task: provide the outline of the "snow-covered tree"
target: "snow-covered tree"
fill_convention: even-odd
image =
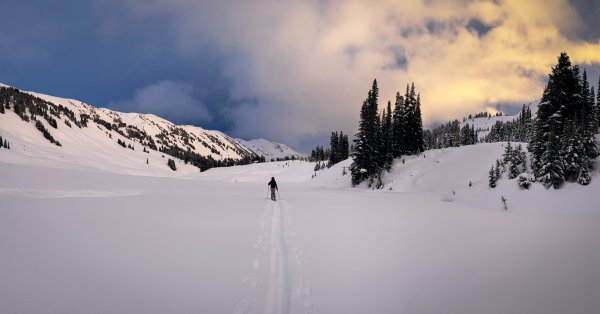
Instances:
[[[564,52],[559,56],[557,65],[553,68],[539,105],[532,138],[529,147],[532,154],[532,167],[536,178],[544,184],[547,188],[552,187],[557,188],[567,179],[574,180],[582,166],[582,155],[592,158],[598,155],[592,131],[595,119],[592,118],[593,107],[590,101],[591,97],[586,72],[580,78],[578,66],[573,66],[567,54]]]
[[[496,186],[497,179],[496,174],[497,171],[495,171],[494,166],[492,166],[489,172],[488,181],[488,186],[491,188],[495,188]]]
[[[353,155],[354,159],[350,169],[352,174],[352,182],[355,186],[365,179],[373,176],[379,172],[381,140],[379,137],[380,133],[380,123],[378,115],[378,92],[377,81],[374,80],[371,90],[369,91],[367,99],[363,103],[361,109],[358,134],[356,134],[354,142],[355,142]]]

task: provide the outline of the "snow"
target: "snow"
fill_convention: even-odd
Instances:
[[[315,174],[314,163],[295,161],[276,162],[207,170],[172,172],[158,163],[167,163],[154,151],[149,156],[151,169],[124,154],[115,156],[115,161],[107,164],[90,149],[80,151],[78,161],[25,130],[10,130],[13,150],[0,149],[0,313],[13,313],[596,313],[600,311],[600,270],[600,212],[597,207],[600,176],[595,169],[590,186],[567,184],[560,190],[546,190],[537,183],[529,191],[519,190],[515,180],[500,179],[497,189],[487,188],[487,171],[503,151],[502,142],[429,151],[422,155],[396,160],[381,190],[350,186],[349,159]],[[281,197],[276,203],[267,199],[267,183],[272,175],[277,179]],[[509,211],[501,209],[500,197],[506,197]],[[127,151],[116,146],[111,154]]]
[[[492,126],[496,124],[497,121],[505,122],[509,122],[515,120],[518,116],[518,114],[514,116],[502,116],[484,117],[468,119],[464,122],[460,122],[460,126],[461,128],[468,124],[470,126],[474,126],[475,131],[477,131],[478,137],[480,139],[484,139],[488,135],[490,131]]]
[[[259,138],[261,139],[253,139],[248,141],[240,139],[236,139],[236,141],[248,148],[258,155],[260,156],[264,156],[267,161],[274,159],[284,159],[287,157],[291,158],[292,156],[299,157],[303,156],[303,155],[295,151],[286,145],[285,144],[273,142],[265,139]]]
[[[179,130],[183,130],[189,134],[189,141],[193,146],[192,151],[204,156],[210,156],[217,161],[229,158],[237,160],[242,158],[251,151],[220,131],[208,130],[195,126],[178,126],[169,121],[152,114],[128,113],[119,112],[104,108],[97,108],[77,100],[63,98],[32,92],[23,91],[57,105],[62,105],[75,113],[76,118],[80,119],[80,114],[86,114],[92,117],[96,115],[101,119],[111,123],[115,121],[122,121],[129,125],[134,126],[150,135],[159,147],[163,146],[159,141],[158,134],[167,133],[166,139],[170,145],[174,144],[184,149],[189,147],[180,135],[175,134]],[[70,128],[63,122],[67,118],[63,116],[58,120],[58,129],[50,128],[46,122],[42,121],[51,134],[62,144],[63,148],[55,151],[59,154],[68,155],[78,162],[86,162],[85,154],[79,154],[78,150],[82,147],[96,146],[99,152],[110,152],[119,138],[139,150],[143,149],[138,140],[129,140],[113,130],[107,130],[102,126],[97,126],[92,121],[88,121],[88,127],[80,129],[74,125]],[[0,114],[0,134],[13,132],[18,129],[29,129],[21,131],[20,136],[24,132],[29,132],[28,137],[33,140],[28,143],[32,145],[41,145],[33,133],[38,132],[33,122],[28,123],[18,119],[7,118]],[[106,154],[99,154],[99,157],[108,157],[104,163],[109,164],[115,162]],[[130,155],[128,159],[138,158],[140,154],[122,154],[118,155]],[[13,111],[7,110],[7,116],[15,115]],[[15,143],[22,142],[19,137],[13,138]],[[151,152],[158,154],[155,150]]]
[[[383,174],[383,188],[375,191],[364,184],[351,188],[349,159],[315,173],[315,163],[295,160],[210,169],[204,172],[177,160],[177,172],[167,168],[167,157],[156,151],[145,153],[137,142],[133,151],[117,145],[117,139],[132,142],[101,127],[69,128],[60,121],[58,130],[41,121],[64,146],[51,145],[32,125],[24,122],[11,110],[0,116],[0,135],[11,143],[11,150],[0,149],[0,313],[429,313],[600,313],[600,207],[600,174],[597,166],[589,186],[568,183],[558,190],[548,190],[535,182],[529,190],[520,190],[516,180],[500,179],[496,189],[489,189],[487,172],[504,151],[503,142],[427,151],[423,154],[395,160],[389,173]],[[226,156],[232,156],[237,144],[223,133],[190,126],[177,126],[156,116],[97,109],[72,99],[52,98],[53,102],[72,107],[76,114],[93,111],[109,122],[115,117],[146,130],[150,135],[179,127],[199,139],[209,140]],[[275,176],[280,190],[277,203],[268,199],[267,181]],[[253,141],[274,155],[279,150],[269,141]],[[508,210],[504,210],[501,199],[505,197]],[[225,143],[221,147],[211,137]]]

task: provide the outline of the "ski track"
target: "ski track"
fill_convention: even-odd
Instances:
[[[302,268],[302,252],[293,242],[291,238],[295,235],[295,225],[291,215],[293,207],[286,202],[281,200],[276,202],[268,201],[261,219],[259,233],[254,248],[258,250],[258,255],[252,262],[252,272],[241,281],[248,288],[248,294],[238,304],[234,312],[236,314],[252,314],[256,313],[281,314],[312,313],[312,304],[310,300],[311,288],[304,279]]]

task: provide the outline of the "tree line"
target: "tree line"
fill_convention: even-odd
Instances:
[[[504,142],[508,141],[523,142],[530,142],[533,130],[533,124],[532,113],[529,105],[523,105],[523,106],[518,116],[515,120],[506,122],[498,121],[491,127],[489,132],[484,139],[485,142]]]
[[[354,138],[353,162],[350,168],[352,176],[352,184],[356,185],[365,180],[369,179],[369,186],[376,182],[377,187],[381,187],[381,170],[390,170],[393,159],[406,155],[414,155],[424,151],[424,144],[422,123],[420,94],[416,93],[414,84],[407,85],[404,97],[397,92],[393,110],[390,100],[380,115],[378,107],[379,90],[375,79],[371,88],[361,107],[358,132]]]

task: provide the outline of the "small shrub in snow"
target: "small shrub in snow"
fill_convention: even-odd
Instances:
[[[518,178],[517,183],[521,189],[529,189],[533,181],[532,180],[529,176],[525,175],[520,175]]]
[[[168,161],[168,163],[167,163],[170,168],[174,171],[178,170],[177,169],[175,163],[175,161],[174,160],[169,158]]]

